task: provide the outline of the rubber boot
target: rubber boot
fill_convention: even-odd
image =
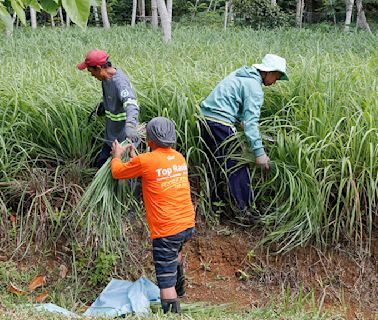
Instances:
[[[185,296],[185,281],[184,268],[184,264],[182,259],[181,263],[178,264],[177,269],[177,281],[175,287],[176,292],[178,297],[181,298]]]
[[[161,302],[162,307],[164,314],[168,313],[168,312],[180,314],[181,312],[180,301],[177,297],[176,299],[162,299]]]

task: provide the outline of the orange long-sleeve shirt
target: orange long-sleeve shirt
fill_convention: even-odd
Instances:
[[[158,148],[151,152],[141,154],[124,164],[120,159],[114,158],[111,162],[111,169],[113,178],[118,179],[126,179],[138,177],[142,177],[142,185],[143,197],[146,210],[147,220],[152,239],[164,237],[176,234],[189,228],[195,226],[195,215],[190,193],[190,186],[188,178],[188,171],[186,162],[183,156],[178,152],[171,148]]]

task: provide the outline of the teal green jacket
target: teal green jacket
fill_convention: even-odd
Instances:
[[[244,131],[251,148],[257,157],[265,154],[261,138],[258,127],[258,123],[260,116],[260,110],[262,106],[264,98],[264,94],[262,88],[262,79],[258,70],[254,67],[244,66],[230,74],[219,83],[208,97],[201,104],[201,112],[206,118],[232,125],[238,124],[243,122],[244,127]]]

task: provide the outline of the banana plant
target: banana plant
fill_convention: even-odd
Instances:
[[[26,23],[26,19],[24,10],[25,6],[22,0],[10,0],[9,2],[5,2],[5,0],[0,0],[0,27],[1,29],[5,28],[8,31],[12,31],[13,27],[13,20],[7,8],[10,5],[23,24],[24,24]]]
[[[90,12],[90,5],[91,1],[89,0],[62,0],[62,5],[66,12],[73,22],[83,29],[85,28],[87,23]],[[53,0],[44,0],[47,1],[55,1]]]
[[[9,4],[20,20],[25,26],[26,20],[24,9],[29,6],[32,6],[37,12],[44,11],[52,15],[56,14],[60,6],[62,6],[72,21],[80,27],[84,29],[86,26],[90,11],[91,0],[9,0],[9,3],[4,0],[0,0],[0,29],[5,29],[11,32],[13,28],[13,20],[8,10]]]
[[[4,3],[4,0],[0,0],[0,29],[12,30],[13,26],[13,22],[12,18],[8,12],[7,8]]]

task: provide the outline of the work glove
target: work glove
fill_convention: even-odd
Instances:
[[[126,138],[133,142],[135,146],[136,145],[139,144],[139,137],[138,135],[136,126],[130,123],[126,123]]]
[[[105,108],[103,102],[99,102],[101,103],[98,103],[94,109],[90,114],[88,117],[88,124],[89,124],[94,114],[96,113],[97,116],[101,116],[105,115]]]
[[[269,164],[270,160],[268,156],[265,154],[258,157],[256,157],[256,166],[263,169],[268,170],[269,170]]]

